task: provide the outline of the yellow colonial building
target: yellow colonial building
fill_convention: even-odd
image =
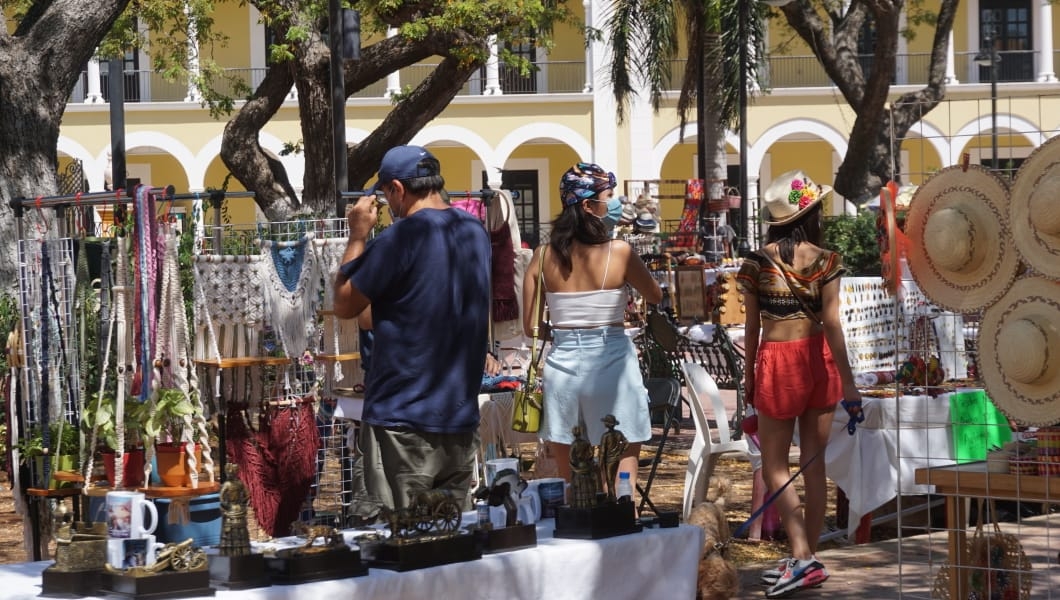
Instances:
[[[512,48],[537,64],[538,71],[524,78],[492,60],[439,117],[418,133],[412,142],[427,146],[440,158],[450,191],[502,186],[519,191],[518,207],[524,238],[533,243],[560,208],[556,191],[559,174],[579,159],[595,162],[615,171],[622,192],[636,196],[645,185],[660,199],[662,218],[672,227],[682,214],[683,188],[668,191],[666,183],[696,178],[695,124],[690,124],[682,137],[674,107],[678,92],[670,93],[661,110],[654,112],[644,97],[635,98],[625,120],[619,124],[607,74],[607,42],[595,41],[587,45],[579,29],[558,29],[554,49]],[[1049,0],[972,0],[961,3],[948,50],[946,97],[900,140],[893,140],[904,183],[917,184],[937,169],[957,163],[965,152],[973,162],[990,163],[995,144],[1001,168],[1012,168],[1060,127],[1060,101],[1055,65],[1057,18]],[[757,217],[759,192],[779,173],[801,167],[818,183],[830,183],[845,153],[854,115],[807,48],[777,19],[769,20],[771,53],[764,58],[770,90],[752,97],[748,120],[746,156],[740,157],[739,131],[727,132],[731,183],[735,186],[739,162],[747,163],[750,218]],[[129,178],[154,185],[172,185],[179,191],[195,192],[220,187],[228,172],[219,157],[224,121],[211,118],[189,86],[167,82],[148,69],[145,55],[126,56],[125,141]],[[70,99],[59,139],[60,168],[80,160],[91,191],[103,190],[110,163],[110,113],[106,98],[106,69],[91,63]],[[253,85],[262,79],[266,63],[266,34],[254,7],[225,3],[214,16],[231,39],[217,60]],[[349,99],[346,109],[346,140],[356,142],[373,130],[391,107],[390,95],[423,79],[431,65],[403,69]],[[922,28],[901,42],[892,96],[920,88],[926,81],[932,30]],[[294,93],[261,134],[262,146],[276,155],[301,136]],[[605,0],[585,0],[571,4],[588,24],[604,30],[609,3]],[[974,61],[987,34],[993,35],[1001,58],[994,87],[988,69]],[[300,154],[280,156],[298,189],[305,169]],[[843,199],[833,196],[826,210],[835,215],[844,211]]]

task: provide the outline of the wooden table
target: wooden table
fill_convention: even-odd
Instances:
[[[951,566],[950,598],[967,598],[968,577],[973,569],[961,566],[968,563],[967,546],[968,508],[966,500],[973,498],[993,500],[997,499],[1052,503],[1060,501],[1060,477],[1048,477],[987,472],[986,462],[980,461],[961,464],[917,469],[915,475],[916,483],[934,485],[937,494],[945,495],[948,533],[948,553]]]

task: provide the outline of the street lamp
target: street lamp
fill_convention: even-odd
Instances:
[[[740,43],[739,62],[739,72],[740,87],[738,100],[739,104],[739,117],[740,129],[739,144],[739,187],[741,199],[739,211],[740,224],[737,233],[739,237],[737,252],[740,257],[746,256],[751,250],[749,242],[749,212],[747,151],[748,147],[747,133],[748,89],[749,84],[747,71],[748,55],[748,24],[751,5],[757,0],[742,0],[739,15],[738,30]],[[779,7],[787,4],[793,0],[758,0],[769,6]]]
[[[991,141],[992,145],[991,166],[993,171],[998,171],[998,144],[997,121],[997,88],[998,68],[1001,58],[999,54],[994,48],[994,27],[992,23],[986,26],[984,33],[983,46],[974,58],[976,64],[983,67],[989,67],[990,71],[991,95]]]

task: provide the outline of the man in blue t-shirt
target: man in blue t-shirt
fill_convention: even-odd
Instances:
[[[399,146],[387,152],[380,167],[378,183],[356,203],[346,209],[350,233],[343,263],[336,275],[334,307],[339,318],[353,318],[371,304],[374,341],[371,368],[368,372],[359,446],[363,455],[366,491],[383,506],[401,508],[410,505],[409,493],[438,488],[452,491],[457,499],[464,499],[471,481],[478,440],[479,409],[477,399],[486,357],[490,308],[490,240],[481,222],[463,211],[451,209],[443,198],[444,183],[438,160],[423,147]],[[366,246],[366,242],[378,219],[377,193],[384,196],[394,222]]]

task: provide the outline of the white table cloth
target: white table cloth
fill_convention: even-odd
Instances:
[[[865,421],[857,426],[855,436],[848,435],[847,427],[850,418],[841,407],[836,410],[829,442],[825,454],[827,475],[846,493],[849,504],[848,537],[852,538],[861,518],[901,494],[925,494],[933,492],[933,486],[914,484],[915,469],[953,463],[953,447],[950,423],[948,393],[935,398],[928,396],[906,396],[886,398],[863,398]]]
[[[424,598],[466,598],[508,600],[583,600],[591,598],[606,598],[614,600],[647,598],[690,599],[695,597],[698,560],[704,541],[702,528],[687,525],[666,529],[648,529],[640,533],[593,541],[552,538],[554,520],[546,519],[538,523],[538,547],[489,555],[479,560],[400,573],[383,569],[373,569],[363,577],[236,591],[218,590],[215,599],[282,600],[293,598],[384,598],[388,600],[420,600]],[[35,600],[41,592],[41,573],[49,562],[0,565],[0,579],[3,583],[2,597],[12,600]]]

